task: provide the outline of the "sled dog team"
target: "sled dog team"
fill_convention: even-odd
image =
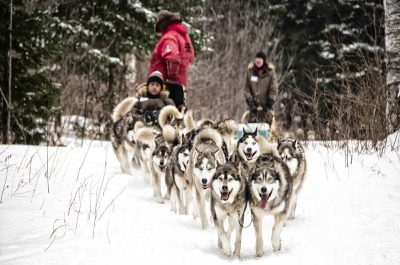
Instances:
[[[200,217],[202,229],[209,227],[207,212],[211,212],[212,221],[218,234],[218,246],[226,256],[236,255],[240,258],[241,239],[246,207],[250,209],[256,237],[256,256],[262,256],[264,250],[262,233],[264,216],[270,214],[276,219],[272,229],[271,243],[274,251],[279,251],[281,247],[280,234],[287,220],[295,218],[297,199],[304,182],[307,167],[304,149],[300,143],[294,140],[280,140],[276,143],[271,143],[256,132],[243,131],[243,135],[239,140],[235,139],[237,124],[232,120],[225,120],[218,122],[207,120],[194,121],[190,110],[183,114],[174,106],[170,105],[161,108],[158,119],[158,124],[149,125],[139,116],[130,110],[137,101],[134,96],[123,100],[115,109],[113,115],[113,131],[111,139],[113,148],[124,173],[130,174],[130,162],[141,168],[145,183],[151,182],[156,202],[162,203],[169,198],[172,212],[188,215],[191,208],[194,218]],[[233,251],[229,241],[233,231],[237,233]],[[160,188],[164,182],[168,192],[164,196]],[[223,226],[227,219],[227,229]]]

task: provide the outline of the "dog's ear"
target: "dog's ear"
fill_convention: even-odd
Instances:
[[[282,142],[280,138],[277,138],[277,147],[279,148],[281,146]]]
[[[247,133],[244,127],[243,128],[243,135],[247,134]]]
[[[256,136],[258,132],[258,129],[257,127],[254,133]]]
[[[218,161],[220,160],[216,159],[216,167],[220,167],[222,164]]]
[[[292,144],[293,148],[297,148],[297,140],[294,140]]]

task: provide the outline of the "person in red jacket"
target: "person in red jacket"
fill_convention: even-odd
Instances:
[[[188,68],[191,63],[193,63],[194,55],[194,49],[186,28],[182,23],[182,19],[179,13],[162,10],[158,15],[155,29],[157,33],[161,33],[161,38],[156,45],[152,55],[150,67],[148,72],[149,74],[155,71],[160,71],[162,74],[166,84],[167,88],[170,92],[170,98],[172,98],[179,109],[185,108],[185,97],[184,92],[186,92],[187,82]]]

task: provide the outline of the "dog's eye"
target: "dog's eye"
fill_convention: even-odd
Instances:
[[[271,177],[268,177],[267,180],[267,182],[271,183],[275,180]]]
[[[233,178],[229,178],[228,181],[231,182],[233,181]]]
[[[287,160],[290,161],[292,160],[292,157],[287,157]]]
[[[199,169],[202,170],[205,168],[203,166],[199,166]]]
[[[263,179],[260,175],[258,178],[257,176],[257,181],[260,182],[262,182]]]
[[[222,176],[217,179],[222,182],[223,181],[223,177]]]
[[[253,142],[252,145],[255,145],[256,143],[257,142]]]

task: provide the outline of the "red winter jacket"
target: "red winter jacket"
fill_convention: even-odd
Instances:
[[[164,80],[166,80],[180,83],[187,87],[187,82],[188,66],[193,62],[194,56],[194,50],[189,35],[187,34],[187,30],[182,23],[175,23],[170,25],[162,32],[162,36],[158,43],[157,43],[152,55],[150,68],[148,72],[150,74],[156,70],[160,71],[163,75]]]

